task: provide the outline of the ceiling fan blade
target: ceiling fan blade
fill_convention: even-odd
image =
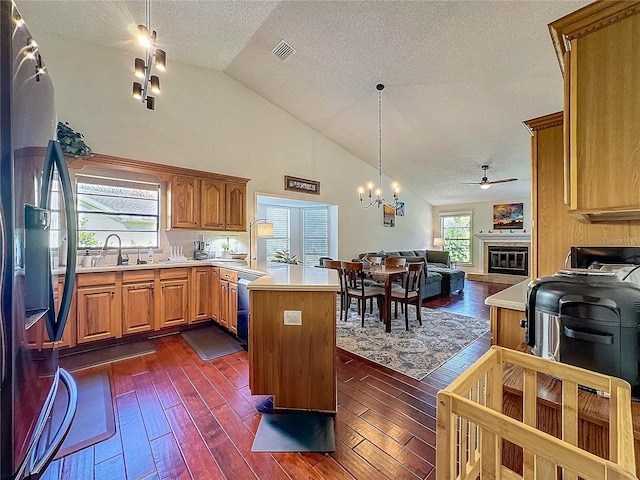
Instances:
[[[482,183],[480,182],[461,182],[461,184],[472,185],[478,185]]]
[[[510,182],[516,181],[519,179],[515,178],[510,178],[508,179],[504,179],[492,181],[484,182],[490,184],[494,184]]]

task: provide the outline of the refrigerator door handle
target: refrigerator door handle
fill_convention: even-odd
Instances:
[[[54,167],[56,167],[60,178],[65,210],[67,233],[67,260],[65,282],[59,312],[56,319],[53,307],[51,310],[52,314],[47,316],[50,329],[50,340],[57,343],[62,338],[71,306],[75,281],[77,238],[77,221],[72,184],[64,156],[59,142],[50,139],[47,151],[41,194],[41,208],[46,208],[49,200],[50,188],[53,177]],[[53,298],[53,291],[50,296]]]
[[[2,293],[0,293],[0,380],[3,385],[4,383],[6,375],[7,355],[7,347],[5,335],[7,334],[4,329],[4,325],[5,323],[3,319],[4,314],[3,311],[8,303],[5,303],[5,299]],[[0,292],[4,292],[4,282],[7,281],[6,277],[8,269],[7,270],[6,259],[9,257],[5,251],[6,241],[5,234],[4,217],[2,209],[0,209],[0,253],[2,254],[2,258],[0,258]]]
[[[51,461],[59,449],[67,435],[76,412],[78,392],[75,382],[70,374],[65,369],[59,368],[60,379],[64,384],[67,390],[68,400],[68,407],[64,417],[55,435],[46,450],[39,459],[35,460],[28,474],[32,477],[38,478],[49,465]]]

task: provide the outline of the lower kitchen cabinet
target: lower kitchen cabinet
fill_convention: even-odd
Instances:
[[[149,272],[124,272],[123,276],[122,295],[122,318],[123,334],[130,334],[154,330],[156,322],[154,271]]]
[[[220,268],[220,319],[219,323],[234,334],[237,334],[237,307],[238,295],[237,284],[238,276],[236,271]]]
[[[76,295],[77,307],[77,342],[80,343],[111,338],[120,338],[122,334],[121,309],[121,294],[116,284],[116,273],[109,272],[90,275],[80,275],[77,282],[78,286]]]
[[[26,332],[26,340],[28,348],[36,349],[49,348],[53,347],[58,348],[72,347],[76,345],[76,300],[73,296],[71,306],[62,338],[59,342],[55,343],[49,341],[48,333],[46,331],[45,323],[42,319]],[[62,276],[58,284],[58,288],[54,290],[54,303],[56,315],[58,314],[62,297],[64,285],[64,280]]]
[[[191,312],[189,324],[208,320],[212,318],[212,301],[211,288],[213,277],[213,268],[209,266],[193,267],[191,270],[191,298],[190,302]]]
[[[188,268],[162,269],[160,273],[159,317],[158,328],[184,324],[188,323],[189,309],[189,289]]]

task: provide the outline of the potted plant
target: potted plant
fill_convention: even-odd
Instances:
[[[296,258],[296,255],[291,256],[288,250],[280,250],[276,252],[273,262],[278,263],[285,263],[289,264],[298,265],[299,263]]]

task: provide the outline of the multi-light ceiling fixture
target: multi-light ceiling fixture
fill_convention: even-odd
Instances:
[[[155,97],[150,95],[149,92],[156,95],[161,94],[159,77],[151,74],[154,66],[157,71],[165,71],[166,61],[166,51],[156,48],[156,40],[157,34],[155,30],[151,31],[150,20],[150,0],[146,0],[145,5],[145,19],[146,25],[138,25],[138,41],[145,49],[146,54],[144,59],[140,58],[135,58],[134,73],[142,82],[133,81],[133,97],[146,104],[147,108],[151,110],[155,110]]]
[[[373,193],[374,184],[371,182],[367,185],[368,193],[368,204],[363,199],[364,187],[359,187],[359,197],[360,203],[363,208],[368,208],[375,205],[379,208],[382,205],[389,206],[395,208],[398,206],[400,186],[396,183],[392,183],[393,195],[393,201],[389,202],[382,197],[382,113],[381,98],[382,90],[386,87],[382,84],[377,84],[376,88],[378,92],[378,165],[379,183],[378,187],[375,191],[375,199]]]

